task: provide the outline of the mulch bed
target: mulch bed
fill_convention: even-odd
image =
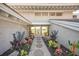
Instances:
[[[0,56],[7,56],[13,52],[15,51],[11,49],[9,49],[2,54]]]
[[[48,47],[48,41],[46,41],[44,37],[42,37],[44,42],[46,45],[48,49],[51,54],[51,56],[56,56],[54,55],[55,49],[56,48]],[[61,44],[61,49],[62,47],[63,52],[62,56],[73,56],[73,55],[68,55],[68,53],[70,53],[72,52]],[[76,56],[78,55],[74,55],[74,56]]]
[[[11,53],[15,51],[16,50],[12,50],[11,48],[9,49],[2,54],[0,56],[7,56],[11,54]],[[29,54],[32,44],[31,44],[28,50],[28,54]],[[19,56],[19,55],[20,54],[16,55]]]

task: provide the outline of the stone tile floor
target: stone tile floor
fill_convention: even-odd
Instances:
[[[29,56],[50,56],[51,55],[46,46],[43,40],[40,36],[38,37],[39,36],[35,37],[32,44],[31,49],[29,53]]]

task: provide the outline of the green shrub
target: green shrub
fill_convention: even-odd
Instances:
[[[73,53],[69,52],[66,54],[69,56],[73,56]]]
[[[48,46],[51,47],[55,48],[58,47],[58,43],[54,42],[56,41],[49,40],[48,42]]]
[[[51,40],[48,41],[48,45],[50,48],[53,44],[53,41]]]
[[[27,51],[22,49],[23,50],[21,50],[19,55],[21,56],[25,56],[29,54],[28,53]]]

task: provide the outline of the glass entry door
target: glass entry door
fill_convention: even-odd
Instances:
[[[41,35],[41,27],[40,26],[36,26],[36,33],[34,34],[38,35]]]
[[[36,30],[36,28],[35,27],[31,27],[31,34],[32,32],[35,36]]]
[[[48,26],[43,26],[42,29],[42,35],[44,36],[48,35]]]
[[[48,26],[32,26],[31,29],[31,33],[33,33],[35,35],[42,35],[43,36],[48,35]]]

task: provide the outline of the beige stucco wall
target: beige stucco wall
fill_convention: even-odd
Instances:
[[[26,16],[28,16],[29,15],[34,17],[35,16],[34,13],[37,12],[49,12],[47,13],[52,12],[62,12],[64,14],[61,16],[38,16],[39,17],[48,17],[51,18],[49,17],[54,18],[52,17],[56,18],[54,19],[59,18],[63,19],[60,17],[65,17],[67,19],[72,18],[73,12],[74,11],[76,10],[18,10],[18,12]],[[69,16],[71,17],[68,17]],[[37,17],[37,16],[36,16],[36,17]]]
[[[42,23],[48,22],[48,19],[68,19],[66,20],[70,19],[73,19],[73,13],[71,13],[75,10],[29,10],[31,11],[27,10],[25,10],[21,11],[23,10],[18,10],[18,12],[22,14],[22,15],[28,19],[33,22],[42,22],[40,23],[44,22]],[[35,16],[35,12],[62,12],[62,16]]]
[[[50,29],[49,30],[51,34],[51,31],[55,30],[59,30],[58,31],[57,39],[56,39],[59,43],[63,45],[67,48],[70,49],[70,47],[68,43],[68,40],[70,40],[70,42],[74,42],[74,41],[78,42],[79,40],[79,31],[76,31],[65,27],[54,24],[51,24]],[[76,52],[77,55],[79,55],[79,49],[77,49]]]
[[[25,31],[25,37],[29,36],[28,35],[28,33],[27,28],[25,28],[22,26],[18,24],[5,21],[1,19],[0,20],[0,55],[10,48],[11,46],[10,41],[14,40],[13,39],[13,35],[12,34],[17,32],[15,31],[20,31],[21,32]]]

